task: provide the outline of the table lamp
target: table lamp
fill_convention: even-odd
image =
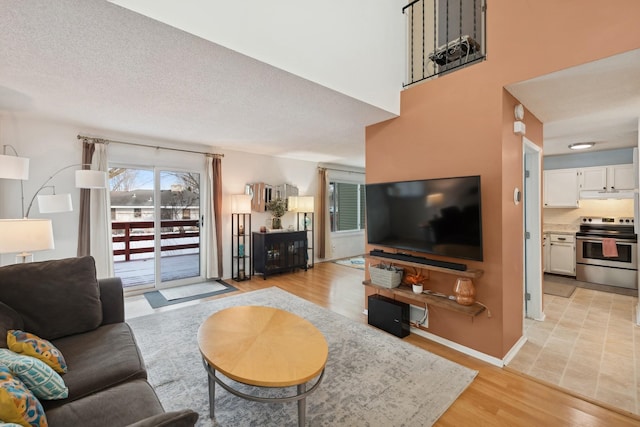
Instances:
[[[15,259],[22,258],[22,263],[25,263],[27,258],[33,256],[30,252],[54,249],[54,243],[52,227],[52,222],[48,219],[28,219],[0,219],[0,253],[18,253]]]

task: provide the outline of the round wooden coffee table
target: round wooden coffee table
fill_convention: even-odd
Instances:
[[[215,385],[216,383],[232,394],[250,400],[262,402],[298,402],[298,422],[300,426],[304,425],[306,416],[306,397],[316,389],[322,380],[328,355],[328,345],[322,333],[308,321],[289,312],[271,307],[255,306],[239,306],[222,310],[212,315],[203,322],[198,331],[198,343],[209,378],[209,393],[210,417],[214,418]],[[253,396],[236,390],[216,376],[217,370],[229,378],[243,384],[262,387],[282,387],[297,386],[297,394],[291,396],[276,398]],[[307,390],[307,382],[318,377],[314,385]]]

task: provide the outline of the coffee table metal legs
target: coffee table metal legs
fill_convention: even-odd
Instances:
[[[305,427],[306,415],[306,393],[305,395],[306,387],[306,383],[302,383],[297,386],[297,391],[299,396],[303,396],[298,402],[298,427]]]
[[[304,426],[306,421],[306,397],[314,391],[320,384],[324,376],[325,371],[323,370],[311,388],[307,389],[306,383],[297,385],[297,395],[278,398],[262,397],[249,395],[234,389],[223,381],[216,375],[216,371],[203,359],[204,366],[208,374],[208,381],[210,413],[210,418],[214,419],[215,389],[216,383],[228,392],[244,399],[265,403],[281,403],[297,401],[298,407],[298,426]]]
[[[213,419],[215,418],[214,412],[215,394],[215,388],[216,384],[211,375],[208,375],[208,383],[210,414],[210,418]],[[214,376],[215,376],[215,372],[214,370],[213,375]]]

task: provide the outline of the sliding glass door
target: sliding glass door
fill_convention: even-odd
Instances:
[[[200,175],[196,173],[173,171],[159,171],[160,211],[160,224],[159,251],[160,255],[159,266],[161,280],[157,287],[173,286],[177,281],[200,276]]]
[[[199,280],[201,276],[200,247],[200,174],[192,172],[154,169],[150,168],[111,167],[109,171],[110,182],[112,234],[115,274],[122,278],[124,289],[164,288]]]

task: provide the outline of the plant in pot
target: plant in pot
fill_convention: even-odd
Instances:
[[[281,218],[285,213],[286,211],[286,201],[281,198],[276,198],[266,203],[266,208],[272,215],[272,229],[282,229]]]
[[[416,268],[415,270],[415,274],[405,274],[405,282],[412,286],[413,293],[420,294],[423,292],[423,281],[427,278],[421,274]]]

